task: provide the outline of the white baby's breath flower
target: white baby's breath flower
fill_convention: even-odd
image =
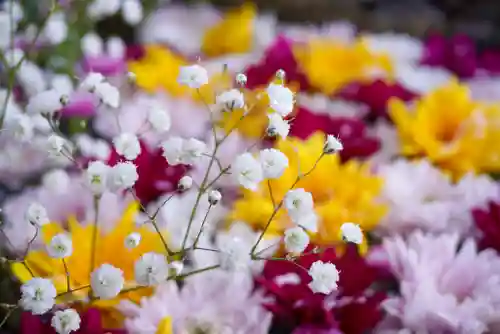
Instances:
[[[91,148],[92,156],[98,159],[103,160],[107,160],[109,157],[111,153],[111,146],[106,141],[101,139],[98,139],[93,142],[93,144]]]
[[[224,270],[231,271],[235,271],[246,270],[249,266],[251,262],[251,257],[250,252],[245,242],[236,237],[228,238],[220,247],[219,259],[220,261],[220,268]]]
[[[237,182],[242,186],[247,189],[254,191],[258,188],[259,183],[263,180],[264,176],[261,164],[249,153],[243,153],[236,158],[234,163],[231,169]]]
[[[98,20],[116,14],[119,10],[121,6],[121,0],[94,0],[87,8],[87,13],[92,20]]]
[[[272,149],[265,149],[260,151],[259,158],[262,167],[264,178],[272,179],[279,178],[283,173],[288,166],[288,159],[286,155],[280,151],[276,149],[270,148]]]
[[[236,76],[236,83],[241,86],[245,86],[247,82],[247,76],[243,73],[238,73]]]
[[[164,255],[156,253],[150,252],[142,255],[136,262],[134,268],[135,279],[138,284],[144,286],[150,286],[159,284],[167,280],[169,269],[168,264]]]
[[[170,129],[171,125],[171,118],[169,112],[154,105],[148,110],[148,116],[147,120],[151,127],[157,132],[161,133],[166,132]]]
[[[61,98],[66,95],[66,96],[72,93],[74,88],[71,79],[68,75],[57,74],[52,77],[50,81],[50,87],[58,92],[61,96]]]
[[[132,233],[130,233],[125,239],[124,244],[127,249],[131,249],[135,248],[139,245],[141,240],[141,236],[140,233],[134,232]]]
[[[108,183],[108,186],[111,191],[118,191],[128,189],[133,187],[137,181],[139,176],[138,175],[136,165],[130,162],[122,162],[117,164],[110,169],[109,174],[107,179]]]
[[[291,215],[290,217],[293,222],[304,229],[313,233],[317,233],[318,231],[318,222],[319,218],[316,212],[312,211],[308,213],[301,215]]]
[[[39,203],[33,202],[28,207],[25,213],[26,220],[30,223],[35,226],[40,227],[49,223],[49,219],[45,207],[43,206]]]
[[[31,117],[24,114],[18,114],[9,119],[8,124],[7,124],[10,131],[12,131],[13,137],[21,141],[28,141],[32,139],[34,135],[34,123]]]
[[[191,139],[184,140],[182,146],[182,152],[181,161],[183,164],[192,165],[196,163],[203,155],[206,152],[207,148],[206,144],[203,142],[194,138],[189,138]]]
[[[290,124],[285,120],[277,113],[271,113],[267,115],[269,120],[268,126],[266,132],[269,137],[274,137],[278,136],[285,140],[288,135],[290,130]]]
[[[88,184],[93,193],[97,195],[102,194],[107,188],[107,180],[110,173],[111,167],[107,165],[101,161],[95,161],[90,163],[89,163],[88,167],[86,171],[86,175]]]
[[[325,153],[329,154],[338,152],[343,150],[343,145],[339,138],[333,135],[327,135],[327,137],[324,146],[324,153]]]
[[[356,243],[357,244],[361,244],[363,240],[363,233],[359,225],[357,224],[352,223],[348,222],[343,224],[342,225],[340,229],[342,234],[343,239],[348,242]]]
[[[38,277],[34,277],[21,286],[21,293],[20,304],[23,309],[31,312],[36,315],[41,315],[51,310],[54,305],[57,292],[51,280]]]
[[[179,137],[174,136],[162,142],[161,145],[163,151],[163,155],[167,161],[171,165],[177,165],[182,163],[181,159],[183,150],[182,145],[183,147],[183,139]]]
[[[68,334],[78,331],[80,327],[81,319],[77,311],[73,309],[66,309],[64,310],[60,310],[55,312],[51,320],[51,326],[55,329],[58,334]]]
[[[285,197],[284,201],[284,205],[287,210],[289,215],[298,217],[300,216],[304,216],[309,214],[313,211],[314,207],[313,197],[312,197],[311,193],[305,191],[305,190],[301,188],[299,189],[295,189],[288,191]]]
[[[294,227],[285,231],[284,241],[286,250],[291,253],[298,254],[302,253],[307,247],[309,243],[309,237],[307,233],[300,227]]]
[[[270,106],[272,109],[283,117],[287,116],[293,111],[294,103],[294,93],[288,88],[282,85],[271,83],[267,89],[267,93],[269,97],[270,101]]]
[[[107,82],[103,82],[95,85],[95,94],[100,100],[103,104],[112,108],[118,108],[120,103],[120,94],[119,89]]]
[[[61,156],[65,147],[66,141],[66,140],[58,135],[52,134],[47,138],[47,142],[48,146],[47,147],[49,154],[53,155],[54,156]]]
[[[57,90],[52,89],[40,93],[30,98],[29,102],[26,108],[27,113],[33,115],[39,114],[46,115],[51,115],[56,112],[60,110],[63,106],[61,102],[61,95]]]
[[[313,263],[308,272],[312,279],[312,280],[309,284],[309,286],[314,293],[330,294],[333,291],[337,289],[337,283],[339,279],[339,273],[335,265],[331,263],[325,263],[321,261],[317,261]]]
[[[232,89],[219,94],[216,98],[216,104],[224,111],[231,111],[237,109],[243,108],[245,104],[244,99],[244,94],[240,90],[236,89]]]
[[[213,190],[209,192],[208,196],[208,200],[211,205],[217,205],[218,203],[222,198],[222,196],[220,192],[216,190]]]
[[[115,297],[119,294],[123,287],[124,283],[123,271],[109,264],[103,264],[92,273],[90,279],[90,283],[93,295],[96,297],[103,299],[111,299]]]
[[[178,189],[182,191],[184,191],[188,190],[192,187],[193,183],[193,179],[190,176],[186,175],[179,180],[178,185]]]
[[[119,37],[113,36],[114,37],[109,37],[106,42],[106,45],[107,55],[112,58],[117,59],[122,59],[125,57],[126,53],[126,46],[124,41]]]
[[[101,74],[100,73],[90,72],[80,84],[80,89],[91,93],[95,92],[97,86],[105,81],[105,77]]]
[[[141,152],[141,148],[139,140],[135,134],[129,133],[122,133],[113,139],[113,143],[118,154],[122,155],[128,160],[134,160],[138,157]]]
[[[69,186],[70,182],[70,178],[66,171],[60,169],[56,169],[43,174],[42,181],[43,187],[57,194],[62,194],[66,192]]]
[[[66,22],[65,16],[63,12],[58,12],[51,15],[47,21],[43,30],[43,35],[44,39],[48,41],[51,45],[55,45],[60,44],[66,40],[68,35],[68,26]]]
[[[181,67],[180,72],[178,79],[178,82],[191,88],[199,88],[204,85],[208,83],[208,74],[205,68],[199,65],[195,64],[196,65],[185,66]]]
[[[122,15],[126,23],[130,24],[131,25],[136,25],[140,23],[142,21],[143,17],[143,8],[139,0],[125,0],[122,5]]]
[[[47,252],[49,256],[56,259],[60,259],[68,257],[72,254],[72,241],[70,237],[64,233],[60,233],[52,237],[49,244],[47,246]]]
[[[101,56],[104,52],[104,44],[102,38],[94,32],[90,32],[83,36],[80,43],[82,51],[85,56],[92,57],[96,57]],[[83,87],[82,88],[88,91],[93,91],[98,83],[104,81],[104,77],[97,73],[90,73],[87,77],[82,83]]]

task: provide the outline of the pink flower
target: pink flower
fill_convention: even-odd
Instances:
[[[498,323],[500,300],[500,258],[491,250],[479,252],[474,241],[468,238],[459,248],[459,234],[447,234],[436,236],[416,232],[406,241],[399,236],[384,240],[384,248],[387,253],[391,270],[398,280],[400,288],[399,294],[386,300],[382,305],[387,313],[386,318],[377,329],[375,333],[401,333],[397,330],[404,330],[408,332],[443,333],[454,333],[461,334],[490,332]]]
[[[91,93],[79,92],[74,92],[70,98],[68,104],[62,109],[61,114],[64,117],[74,117],[89,118],[95,115],[97,108],[97,102],[95,97]]]
[[[124,58],[117,58],[106,55],[103,55],[95,57],[88,57],[84,58],[82,66],[84,71],[87,73],[92,72],[100,73],[105,76],[111,76],[124,73],[126,69],[126,63]]]
[[[253,282],[251,277],[241,273],[230,273],[219,270],[213,270],[200,274],[191,276],[185,280],[184,284],[180,289],[175,281],[170,281],[158,287],[154,295],[148,298],[142,299],[140,305],[127,301],[120,302],[119,308],[126,317],[125,326],[129,333],[155,333],[160,322],[167,317],[172,317],[175,333],[202,326],[210,328],[214,333],[225,333],[225,330],[230,333],[255,334],[267,334],[271,323],[271,314],[264,310],[261,305],[263,299],[261,293],[253,291]]]

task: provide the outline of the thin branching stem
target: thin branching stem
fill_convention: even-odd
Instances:
[[[67,264],[64,258],[63,257],[62,262],[65,272],[66,279],[67,291],[70,291],[71,289],[70,279],[70,275]]]
[[[193,244],[193,248],[197,248],[196,247],[198,243],[202,233],[203,233],[204,227],[211,209],[212,207],[212,205],[210,204],[205,215],[201,225],[200,228],[200,229],[195,239]]]
[[[92,235],[91,254],[90,265],[89,270],[90,268],[90,274],[92,273],[94,269],[96,264],[97,242],[99,231],[98,229],[99,227],[98,219],[99,215],[99,210],[100,196],[94,196],[93,200],[94,212],[94,218]]]

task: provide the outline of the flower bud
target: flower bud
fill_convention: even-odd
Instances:
[[[216,190],[212,190],[209,194],[208,196],[208,200],[211,205],[215,205],[221,200],[222,196],[220,192]]]
[[[236,76],[236,83],[241,86],[245,86],[247,82],[247,77],[246,75],[242,73],[238,73]]]
[[[183,191],[185,191],[191,188],[193,183],[193,179],[189,176],[186,175],[181,178],[178,183],[178,190]]]

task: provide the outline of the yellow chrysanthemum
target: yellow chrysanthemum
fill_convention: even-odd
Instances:
[[[95,250],[95,269],[106,262],[122,270],[127,283],[134,287],[134,263],[143,254],[149,252],[157,252],[164,253],[165,249],[159,235],[145,226],[138,228],[135,223],[135,217],[138,211],[138,204],[134,203],[128,207],[123,217],[111,231],[105,234],[98,230],[98,237]],[[70,286],[72,290],[79,289],[70,294],[66,294],[58,298],[57,302],[83,301],[89,295],[90,289],[86,288],[90,283],[90,267],[94,229],[93,225],[84,226],[78,223],[75,218],[69,218],[69,232],[73,241],[73,250],[72,255],[65,259],[70,277]],[[26,258],[26,262],[35,277],[51,278],[59,295],[67,291],[66,273],[62,260],[49,257],[45,250],[35,250],[29,252]],[[106,328],[119,328],[123,319],[119,312],[114,308],[121,298],[139,302],[140,298],[151,294],[151,288],[142,288],[121,294],[117,298],[110,300],[97,300],[91,301],[83,307],[95,307],[100,309],[103,319],[103,323]],[[60,224],[52,223],[41,227],[44,240],[47,244],[53,236],[64,231]],[[11,268],[15,276],[23,283],[32,278],[30,273],[22,263],[14,263]],[[127,249],[124,243],[125,237],[133,232],[141,233],[141,243],[135,249]]]
[[[381,72],[387,74],[392,74],[392,66],[390,58],[388,55],[372,53],[362,40],[358,41],[352,44],[338,43],[330,41],[332,40],[314,39],[303,45],[298,45],[294,47],[294,51],[298,64],[307,77],[312,86],[328,95],[334,93],[339,89],[346,85],[356,81],[360,81],[370,79],[374,73]]]
[[[424,156],[439,166],[449,171],[456,177],[468,172],[496,171],[500,170],[500,151],[498,144],[500,137],[499,129],[500,113],[499,106],[480,103],[473,100],[467,87],[455,81],[451,81],[448,85],[439,88],[423,97],[412,106],[408,106],[403,102],[395,99],[390,101],[389,108],[390,114],[398,130],[401,140],[401,148],[402,154],[412,157]]]
[[[139,87],[149,92],[154,92],[159,89],[163,89],[170,94],[174,96],[179,96],[185,94],[190,90],[186,87],[181,85],[177,82],[180,69],[180,67],[188,64],[186,60],[163,46],[155,45],[150,45],[145,47],[145,56],[139,60],[130,62],[128,65],[129,70],[136,75],[136,82]]]
[[[254,24],[256,16],[256,6],[251,3],[247,3],[239,8],[228,11],[222,20],[214,26],[206,31],[202,44],[202,52],[206,55],[210,57],[222,56],[227,54],[244,53],[250,52],[253,46],[254,30]]]
[[[325,155],[319,162],[314,170],[300,181],[295,188],[302,188],[311,193],[314,199],[315,209],[319,217],[319,226],[318,233],[313,236],[313,241],[319,244],[327,245],[340,240],[340,226],[345,222],[354,222],[358,224],[366,231],[371,230],[379,221],[387,209],[376,201],[381,190],[382,180],[372,175],[368,164],[362,164],[353,160],[342,164],[338,155]],[[306,141],[293,138],[277,142],[277,148],[289,158],[289,166],[280,178],[270,181],[273,196],[276,203],[282,200],[296,179],[299,172],[304,173],[311,170],[323,150],[324,142],[324,134],[318,132],[309,137]],[[263,229],[267,223],[273,211],[273,205],[267,183],[263,183],[257,192],[245,191],[242,197],[235,204],[230,216],[231,221],[243,221],[259,229]],[[282,234],[283,230],[292,225],[284,209],[280,209],[268,231],[272,234]]]

